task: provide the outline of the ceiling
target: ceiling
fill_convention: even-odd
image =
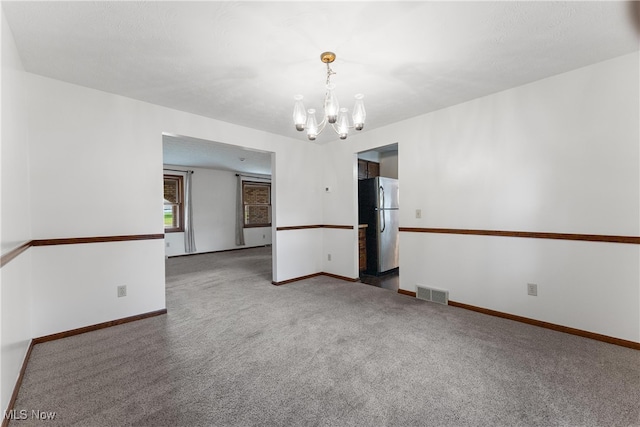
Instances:
[[[271,175],[271,153],[254,150],[231,145],[182,136],[164,134],[163,139],[163,163],[166,165],[183,166],[231,171],[248,174]]]
[[[306,140],[305,134],[294,131],[292,120],[293,95],[304,94],[306,107],[321,110],[327,68],[319,59],[320,53],[329,49],[337,54],[332,80],[342,106],[353,107],[353,94],[364,93],[367,119],[363,132],[429,112],[635,51],[639,49],[638,32],[633,24],[637,14],[637,2],[588,1],[584,2],[491,1],[479,2],[381,2],[231,1],[57,2],[1,2],[24,65],[29,72],[280,135]],[[337,139],[329,129],[316,140],[320,143]]]

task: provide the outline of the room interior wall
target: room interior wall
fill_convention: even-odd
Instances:
[[[386,152],[380,153],[380,176],[398,179],[399,172],[398,169],[398,151],[392,152]]]
[[[104,93],[28,74],[29,148],[32,220],[31,225],[34,239],[48,239],[162,234],[162,159],[161,132],[154,130],[145,116],[145,105]],[[162,238],[153,240],[59,245],[32,248],[33,273],[32,324],[33,336],[38,337],[158,310],[165,309],[164,280],[164,247]],[[119,299],[116,287],[127,286],[127,296]]]
[[[543,232],[633,236],[639,236],[640,190],[638,53],[634,53],[565,73],[358,135],[350,136],[348,146],[338,141],[327,144],[325,178],[343,182],[352,179],[354,166],[343,161],[347,147],[352,154],[399,141],[400,199],[400,227]],[[450,300],[628,340],[640,342],[640,247],[630,244],[487,236],[401,232],[400,255],[400,288],[414,292],[418,284],[449,290]],[[335,216],[353,217],[353,206],[343,194],[340,200],[328,198],[325,212]],[[527,295],[527,284],[538,284],[538,297]],[[422,209],[422,219],[415,218],[415,209]],[[358,196],[354,190],[350,200]]]
[[[274,152],[277,160],[275,170],[286,178],[276,183],[274,208],[282,224],[291,225],[315,223],[321,207],[318,166],[310,167],[302,160],[313,157],[314,146],[278,136],[34,75],[27,73],[29,92],[29,126],[32,223],[33,237],[39,239],[96,236],[162,234],[162,133],[182,135]],[[144,242],[129,242],[43,247],[33,252],[33,289],[35,295],[50,295],[57,311],[73,313],[57,321],[40,316],[33,317],[35,333],[53,333],[164,308],[164,242],[160,239]],[[288,274],[304,275],[316,273],[317,256],[308,237],[301,234],[293,247],[286,240],[275,246],[279,281],[291,278]],[[128,285],[127,303],[116,297],[116,286]],[[85,263],[100,271],[100,278],[75,263],[75,259],[85,259]],[[101,310],[89,310],[94,304],[95,294],[104,295]],[[134,265],[121,258],[123,254],[139,261]],[[289,268],[290,258],[302,261],[294,268]],[[110,265],[114,268],[99,268]]]
[[[33,289],[32,304],[33,337],[40,337],[77,328],[151,312],[165,308],[164,285],[164,259],[162,251],[162,240],[142,240],[127,242],[114,242],[36,247],[31,248]],[[117,297],[117,286],[127,286],[126,297]]]
[[[237,181],[235,172],[203,168],[189,168],[173,165],[165,165],[168,169],[181,170],[193,170],[192,180],[193,190],[193,218],[196,247],[196,253],[200,253],[268,245],[272,244],[272,227],[266,227],[244,228],[245,246],[240,247],[235,245],[236,197],[236,191]],[[168,256],[185,255],[184,232],[165,233],[165,254]],[[177,172],[166,172],[175,174]]]
[[[322,271],[322,236],[321,229],[294,228],[323,224],[323,203],[324,189],[322,179],[323,162],[316,160],[322,158],[324,146],[307,142],[303,139],[288,139],[283,142],[282,149],[272,157],[272,182],[276,184],[272,189],[272,213],[272,225],[276,237],[273,241],[274,262],[277,266],[274,270],[274,282],[280,282],[317,273]]]
[[[27,123],[26,93],[24,79],[24,69],[16,48],[12,33],[0,7],[1,21],[1,99],[0,180],[0,245],[3,255],[31,240],[29,194],[28,132]],[[0,275],[0,411],[6,408],[17,380],[31,337],[30,305],[31,289],[31,254],[28,249],[17,258],[1,267]]]
[[[358,255],[357,251],[358,233],[357,201],[352,198],[354,190],[357,190],[357,165],[358,155],[351,151],[349,142],[351,137],[349,137],[346,145],[344,141],[339,141],[343,144],[325,145],[320,162],[324,168],[322,175],[324,189],[329,188],[330,192],[324,191],[323,197],[322,224],[341,226],[351,226],[353,229],[336,229],[328,228],[322,229],[322,242],[321,253],[322,271],[348,278],[357,278],[359,274],[358,269]]]

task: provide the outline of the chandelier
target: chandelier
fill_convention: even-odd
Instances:
[[[342,140],[347,139],[349,128],[354,128],[358,131],[363,129],[366,114],[363,101],[364,94],[355,94],[355,102],[352,115],[353,125],[350,122],[347,108],[340,108],[338,100],[334,92],[335,85],[330,82],[331,75],[336,74],[329,66],[337,58],[334,52],[325,52],[320,55],[321,61],[326,64],[327,69],[326,88],[327,91],[324,100],[324,117],[318,125],[315,115],[316,109],[305,109],[302,95],[295,95],[295,100],[293,114],[293,119],[296,130],[301,131],[306,130],[308,139],[313,141],[323,131],[328,123]]]

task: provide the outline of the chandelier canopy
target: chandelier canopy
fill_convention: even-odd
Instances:
[[[295,100],[293,114],[293,119],[296,130],[301,131],[306,130],[308,139],[313,141],[324,129],[328,123],[338,135],[340,139],[346,139],[348,135],[348,130],[354,128],[358,131],[363,129],[366,113],[364,106],[363,99],[364,95],[360,94],[355,94],[355,102],[352,114],[352,124],[350,121],[347,108],[340,108],[338,100],[334,92],[335,86],[330,80],[332,75],[336,73],[330,68],[330,64],[334,62],[336,58],[335,52],[325,52],[320,55],[321,61],[326,64],[327,69],[326,88],[326,92],[324,100],[324,115],[322,121],[318,124],[315,115],[316,109],[305,109],[302,95],[295,95]]]

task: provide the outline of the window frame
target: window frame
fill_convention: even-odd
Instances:
[[[163,225],[164,223],[164,209],[168,206],[175,206],[177,209],[178,222],[177,226],[167,228],[165,224],[164,233],[184,232],[184,177],[181,175],[163,174],[163,201],[167,199],[164,198],[164,181],[169,180],[177,181],[178,197],[177,196],[178,201],[175,203],[169,203],[163,202]],[[174,213],[175,216],[175,210]]]
[[[248,180],[242,180],[242,196],[243,218],[243,228],[272,227],[272,203],[271,182],[252,181]],[[248,186],[268,187],[269,201],[268,203],[245,203],[245,188]],[[269,223],[247,224],[247,206],[268,206],[268,213]]]

